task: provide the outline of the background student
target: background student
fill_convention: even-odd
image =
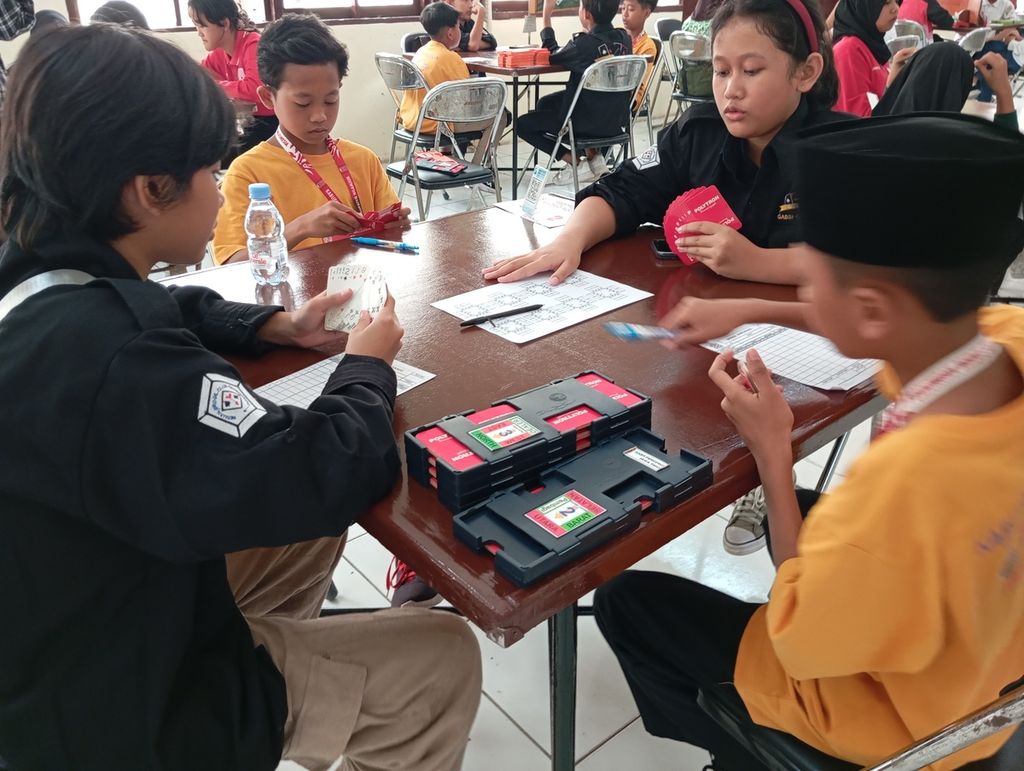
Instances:
[[[744,226],[739,232],[713,223],[700,223],[677,241],[690,254],[723,276],[778,283],[796,283],[802,275],[789,244],[799,240],[799,211],[792,203],[793,177],[790,148],[798,130],[844,117],[831,112],[838,85],[817,4],[768,0],[739,0],[726,6],[716,15],[712,30],[715,77],[715,105],[695,105],[661,135],[657,145],[582,192],[570,220],[551,243],[525,255],[501,261],[483,271],[485,280],[514,281],[544,271],[553,271],[552,284],[561,281],[579,266],[583,251],[611,237],[634,232],[644,222],[661,221],[670,202],[694,187],[716,185]]]
[[[461,37],[458,12],[451,6],[440,2],[435,2],[426,6],[420,16],[420,21],[431,40],[416,51],[412,60],[423,76],[429,89],[450,81],[465,80],[471,76],[464,61],[453,49],[457,48]],[[425,94],[423,90],[406,90],[399,110],[405,129],[410,132],[415,129]],[[485,121],[477,126],[469,123],[459,124],[459,132],[482,131],[482,136],[477,142],[472,161],[477,164],[483,161],[490,142],[492,121]],[[421,128],[422,135],[432,135],[436,130],[438,122],[425,118]],[[501,117],[496,135],[500,139],[505,126],[506,117]]]
[[[583,31],[577,34],[564,46],[559,47],[551,23],[556,0],[545,0],[543,8],[543,27],[541,31],[541,44],[550,50],[550,63],[560,65],[571,71],[566,89],[560,92],[545,95],[538,100],[536,109],[519,118],[517,132],[520,137],[539,150],[566,162],[566,167],[551,179],[550,184],[572,184],[572,165],[576,165],[579,182],[591,181],[608,173],[608,167],[602,153],[590,148],[584,157],[577,159],[573,150],[564,146],[555,147],[553,140],[546,138],[545,133],[557,133],[564,122],[585,70],[598,59],[608,56],[626,55],[633,51],[629,33],[611,26],[617,10],[617,0],[580,0],[578,15]],[[621,133],[623,121],[629,121],[628,106],[620,94],[604,94],[586,93],[581,96],[574,112],[575,136],[607,136]]]
[[[100,22],[127,25],[131,25],[139,29],[150,29],[145,17],[138,8],[126,0],[110,0],[98,8],[90,19],[90,23]]]
[[[1024,190],[1024,138],[974,118],[952,114],[853,121],[817,130],[796,148],[806,244],[805,319],[848,356],[886,359],[880,383],[894,403],[883,415],[884,432],[828,496],[792,489],[792,413],[756,352],[746,357],[751,381],[730,375],[731,354],[718,355],[709,374],[724,396],[722,407],[753,455],[768,499],[772,556],[778,571],[767,604],[748,604],[680,577],[631,570],[598,590],[594,605],[599,626],[619,659],[648,732],[709,748],[715,769],[745,771],[763,767],[697,706],[697,689],[734,683],[753,722],[785,732],[832,756],[867,766],[984,705],[1024,672],[1024,566],[1012,534],[1024,527],[1024,469],[1016,461],[1024,451],[1024,309],[982,306],[1020,243],[1019,207]],[[909,208],[898,220],[875,217],[877,179],[897,174]],[[1013,731],[1011,727],[933,766],[944,771],[993,754]],[[997,180],[982,198],[967,185],[952,189],[943,183],[950,173]],[[973,226],[952,230],[932,225],[964,218]],[[920,397],[913,406],[901,397],[901,388]]]
[[[643,102],[643,98],[649,85],[649,79],[652,74],[657,54],[657,47],[645,30],[645,24],[656,8],[658,0],[623,0],[619,8],[622,18],[622,24],[631,37],[633,54],[649,57],[649,61],[642,84],[638,90],[633,109],[639,109]]]
[[[8,769],[216,769],[220,771],[273,771],[284,756],[313,771],[324,771],[344,753],[345,767],[452,771],[459,764],[480,696],[479,648],[462,620],[410,609],[325,619],[316,617],[338,559],[345,527],[390,489],[401,470],[392,427],[396,382],[391,363],[402,342],[392,299],[374,319],[365,316],[347,339],[345,356],[310,409],[283,408],[255,396],[219,352],[256,356],[276,345],[315,346],[339,342],[323,329],[325,312],[350,296],[321,294],[296,311],[225,301],[206,287],[173,289],[146,280],[155,262],[199,263],[220,202],[215,176],[235,117],[222,91],[182,50],[149,34],[122,26],[96,25],[53,30],[24,48],[11,84],[8,119],[0,125],[0,209],[10,238],[0,251],[0,421],[0,600],[7,626],[0,638],[0,752]],[[41,614],[40,598],[64,597]]]
[[[960,111],[967,97],[974,71],[969,56],[956,44],[945,42],[932,44],[920,50],[902,49],[892,56],[883,36],[896,22],[898,10],[896,0],[841,0],[836,9],[832,40],[837,72],[839,76],[839,95],[835,109],[863,117],[922,111]],[[878,99],[873,110],[867,94],[874,94]]]
[[[257,64],[257,50],[261,36],[245,12],[239,8],[235,0],[189,0],[189,15],[206,50],[210,52],[202,61],[202,66],[209,70],[232,101],[241,105],[252,106],[252,120],[246,123],[235,153],[226,158],[226,163],[237,154],[244,152],[273,136],[278,124],[273,108],[257,96],[262,83]]]
[[[244,220],[249,201],[248,185],[254,182],[269,183],[275,204],[286,223],[285,234],[289,249],[302,249],[322,243],[323,239],[346,234],[361,227],[355,215],[382,210],[399,201],[377,157],[370,149],[344,139],[334,140],[330,135],[339,113],[341,80],[348,72],[348,51],[314,15],[287,14],[266,27],[259,48],[260,97],[275,108],[281,127],[274,137],[235,159],[225,174],[222,185],[225,200],[213,239],[215,261],[247,259]],[[404,224],[410,210],[402,208],[398,224]],[[329,193],[316,184],[321,178]]]
[[[459,12],[460,22],[460,41],[457,49],[464,52],[475,51],[485,51],[497,49],[497,42],[494,36],[484,28],[484,23],[486,12],[482,0],[444,0]]]

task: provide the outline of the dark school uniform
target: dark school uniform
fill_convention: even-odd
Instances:
[[[31,276],[58,269],[80,270],[97,278],[83,285],[54,285],[24,300],[0,320],[0,511],[0,602],[5,620],[0,642],[0,753],[9,769],[100,771],[163,769],[273,771],[281,755],[287,706],[283,679],[263,647],[256,647],[228,586],[224,555],[239,549],[279,546],[339,534],[390,489],[400,469],[391,423],[396,387],[393,369],[377,358],[346,355],[311,408],[280,407],[253,395],[230,364],[213,351],[255,355],[268,349],[256,332],[279,308],[228,302],[204,287],[168,288],[140,278],[114,249],[84,237],[43,242],[29,254],[10,241],[0,251],[0,298]]]
[[[697,104],[688,109],[681,119],[662,132],[657,145],[623,164],[614,172],[579,192],[577,202],[592,196],[601,197],[612,207],[616,220],[616,235],[630,235],[644,222],[661,223],[668,207],[675,198],[692,188],[715,185],[743,224],[740,233],[757,246],[764,248],[783,248],[801,239],[799,225],[799,203],[794,193],[794,167],[792,149],[799,130],[813,126],[854,118],[847,114],[811,109],[803,99],[797,109],[764,150],[760,167],[755,166],[746,154],[746,141],[729,134],[715,104]]]
[[[547,133],[557,133],[564,122],[585,70],[597,60],[606,57],[632,54],[632,39],[626,30],[607,24],[596,25],[588,32],[576,33],[565,46],[558,47],[553,28],[547,27],[541,30],[541,44],[551,51],[550,58],[551,65],[561,65],[570,71],[566,90],[543,96],[538,100],[536,109],[518,118],[517,134],[524,140],[548,154],[554,152],[554,142],[543,135]],[[600,137],[618,134],[628,127],[630,93],[597,93],[591,92],[582,94],[573,114],[574,134],[580,137]]]
[[[473,19],[461,20],[459,26],[461,34],[460,44],[457,50],[464,51],[469,51],[468,43],[475,24]],[[496,38],[485,28],[481,34],[480,43],[480,50],[494,50],[497,46]]]

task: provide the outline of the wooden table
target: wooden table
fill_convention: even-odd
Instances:
[[[592,369],[653,398],[653,430],[667,439],[670,452],[684,446],[714,460],[714,485],[670,512],[646,514],[639,527],[528,588],[518,588],[495,572],[491,555],[474,553],[453,536],[452,515],[430,490],[403,476],[389,496],[360,518],[360,523],[389,550],[400,556],[494,642],[508,647],[541,622],[549,621],[552,690],[553,768],[572,768],[575,702],[576,600],[740,497],[757,484],[754,461],[718,405],[722,396],[705,374],[714,356],[699,346],[671,353],[654,344],[626,343],[609,337],[600,325],[608,318],[650,324],[684,296],[794,298],[794,289],[720,279],[704,267],[658,267],[648,244],[661,230],[650,229],[630,238],[608,241],[587,253],[582,268],[654,293],[654,297],[520,347],[478,328],[460,329],[457,319],[429,306],[431,302],[481,286],[480,270],[497,258],[517,255],[551,240],[555,232],[493,208],[414,225],[401,238],[422,246],[419,256],[358,247],[344,241],[293,254],[285,304],[299,304],[325,288],[328,267],[344,259],[358,259],[384,270],[406,333],[400,360],[437,374],[437,378],[398,397],[394,429],[401,449],[403,431],[452,413],[479,407],[549,381]],[[793,446],[801,459],[876,413],[882,404],[868,385],[848,392],[824,392],[783,380],[785,395],[795,414]],[[246,382],[256,387],[315,362],[327,353],[282,349],[256,360],[234,359]],[[235,297],[253,297],[252,279],[234,270]],[[219,286],[218,269],[189,274],[188,282]],[[279,299],[281,291],[264,291],[263,300]]]

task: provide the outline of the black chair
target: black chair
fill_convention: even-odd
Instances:
[[[426,33],[405,33],[401,39],[401,48],[404,53],[414,53],[431,40]]]
[[[880,763],[870,767],[870,771],[911,771],[948,756],[1016,722],[1018,727],[1009,741],[992,757],[967,764],[964,768],[973,771],[1021,771],[1024,767],[1024,730],[1019,725],[1024,718],[1024,678],[1006,687],[998,698],[986,706],[904,749]],[[700,690],[697,700],[702,709],[740,744],[772,771],[853,771],[863,767],[827,755],[789,735],[754,723],[735,688],[730,683]]]

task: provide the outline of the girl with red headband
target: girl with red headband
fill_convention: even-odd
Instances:
[[[716,186],[742,223],[740,231],[712,222],[695,223],[677,241],[681,248],[719,274],[733,278],[778,283],[797,283],[801,272],[789,244],[801,240],[798,203],[793,195],[792,142],[800,130],[843,118],[831,110],[839,90],[830,47],[824,39],[824,25],[816,2],[806,5],[800,0],[731,0],[716,13],[711,25],[714,104],[699,104],[688,109],[678,121],[661,132],[659,143],[580,193],[574,214],[554,242],[525,255],[500,262],[483,271],[484,278],[514,281],[544,271],[553,271],[552,284],[562,281],[579,266],[583,252],[609,237],[632,233],[644,222],[661,222],[668,206],[678,195],[700,186]]]

